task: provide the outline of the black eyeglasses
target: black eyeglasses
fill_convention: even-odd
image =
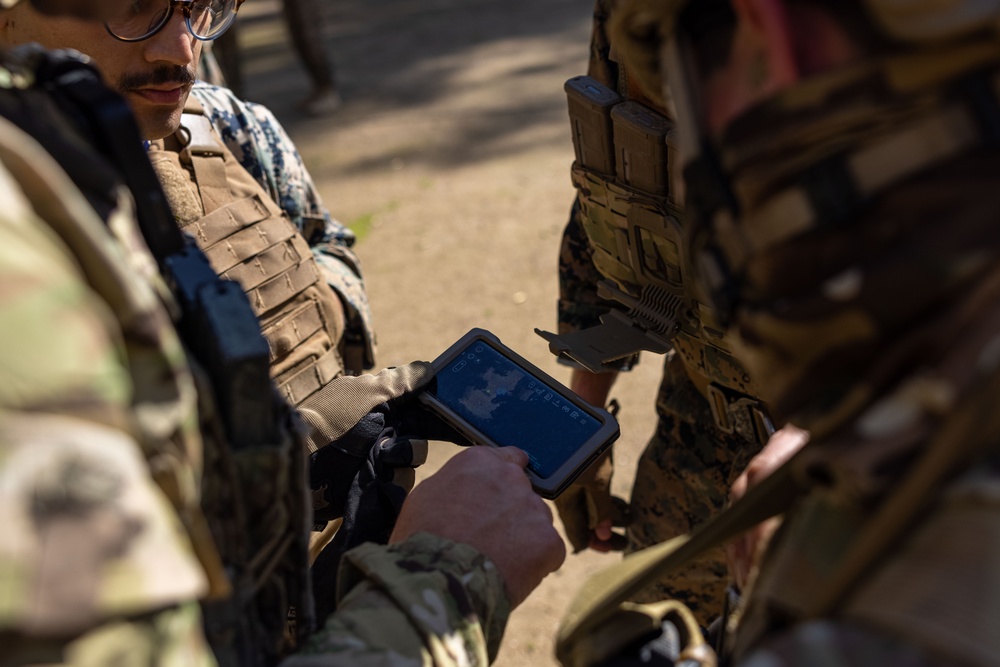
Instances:
[[[150,38],[162,29],[172,18],[175,8],[180,8],[184,15],[187,27],[194,37],[203,41],[209,41],[218,38],[230,27],[243,0],[132,0],[127,9],[119,16],[105,23],[106,30],[116,39],[127,42],[137,42]]]

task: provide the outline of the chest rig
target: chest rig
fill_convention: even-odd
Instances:
[[[271,373],[284,397],[293,405],[298,405],[345,370],[339,346],[345,329],[343,309],[336,294],[326,284],[307,242],[259,183],[241,165],[221,141],[197,101],[189,97],[178,132],[164,140],[151,143],[149,156],[181,228],[191,235],[219,276],[239,283],[246,292],[270,348]]]
[[[598,285],[598,295],[625,306],[608,312],[597,327],[561,335],[538,331],[548,342],[553,353],[566,356],[594,373],[614,367],[613,362],[645,350],[661,354],[673,349],[681,356],[690,379],[709,402],[717,428],[729,434],[738,428],[763,443],[772,430],[749,376],[731,355],[725,335],[691,281],[685,257],[681,210],[670,183],[675,153],[673,123],[661,113],[637,101],[628,100],[590,76],[578,76],[566,82],[575,158],[571,175],[578,194],[581,222],[592,247],[594,265],[604,278]]]

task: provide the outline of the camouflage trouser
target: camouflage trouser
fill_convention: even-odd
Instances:
[[[658,429],[640,458],[631,497],[633,520],[627,531],[629,553],[649,547],[690,531],[716,514],[725,506],[730,485],[760,448],[758,443],[738,433],[726,434],[715,426],[708,403],[688,378],[678,357],[670,352],[664,365],[664,374],[657,398]],[[705,554],[687,566],[648,587],[633,599],[639,602],[651,602],[669,598],[682,601],[693,611],[704,626],[720,615],[728,578],[724,553],[721,547]]]

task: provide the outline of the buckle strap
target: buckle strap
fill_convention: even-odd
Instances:
[[[763,446],[774,432],[775,429],[762,404],[759,400],[743,394],[735,394],[711,383],[707,387],[707,396],[715,426],[721,431],[728,434],[733,434],[737,429],[737,420],[739,413],[743,412],[749,420],[753,438],[759,445]],[[748,435],[741,432],[744,437]]]
[[[193,155],[204,155],[222,157],[224,153],[220,142],[216,137],[211,123],[207,117],[201,114],[189,113],[184,112],[181,117],[181,130],[186,136],[185,149]]]
[[[192,113],[182,113],[181,124],[176,134],[183,147],[180,153],[181,159],[191,164],[194,171],[195,181],[199,189],[206,214],[210,213],[234,201],[226,173],[226,151],[207,117],[202,114]]]

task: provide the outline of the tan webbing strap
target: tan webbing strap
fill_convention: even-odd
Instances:
[[[233,268],[249,257],[258,255],[271,248],[288,241],[295,236],[295,229],[280,218],[271,218],[249,229],[243,229],[231,235],[204,251],[217,272],[221,273]]]
[[[559,629],[557,651],[560,656],[584,636],[606,621],[625,601],[664,574],[685,564],[699,555],[743,533],[760,523],[787,510],[798,496],[803,487],[795,477],[797,455],[751,490],[738,502],[692,533],[626,556],[622,562],[595,575],[586,582],[571,605]]]
[[[247,291],[251,304],[258,317],[263,317],[272,309],[282,305],[293,295],[303,291],[320,280],[319,272],[314,262],[310,261],[302,261],[284,273],[273,278],[254,289]]]
[[[200,191],[206,213],[210,213],[233,201],[226,173],[224,155],[220,139],[216,135],[208,118],[201,113],[190,113],[186,110],[182,115],[180,132],[188,135],[189,140],[181,152],[182,160],[189,161],[194,169],[196,183]]]
[[[246,259],[222,273],[223,277],[239,282],[246,291],[254,289],[275,277],[286,273],[313,255],[300,235],[294,235],[286,240]],[[284,293],[282,301],[290,299],[301,289]]]
[[[182,228],[195,236],[200,247],[209,248],[221,240],[238,231],[270,216],[271,212],[268,206],[259,196],[255,195],[238,201],[222,209],[205,216]]]
[[[314,300],[310,300],[288,316],[284,317],[279,320],[264,327],[263,334],[269,343],[271,362],[283,356],[324,327],[324,320],[318,304]]]
[[[600,273],[620,284],[636,285],[638,280],[632,264],[629,234],[628,211],[637,200],[647,201],[649,197],[634,193],[574,163],[571,173],[573,182],[582,197],[581,219],[594,252],[593,260]]]

